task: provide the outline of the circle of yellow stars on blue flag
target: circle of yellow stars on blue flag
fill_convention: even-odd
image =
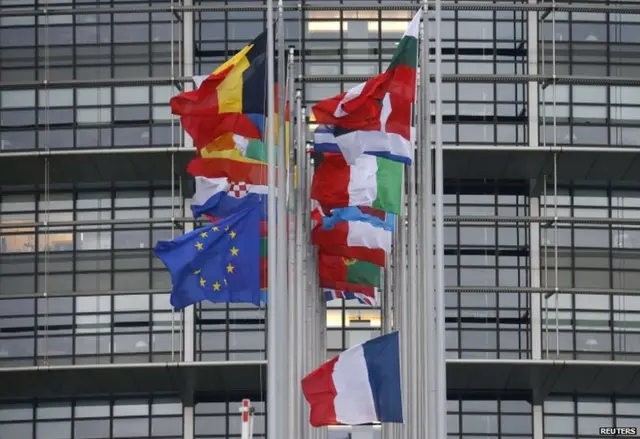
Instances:
[[[227,285],[227,279],[226,276],[221,279],[222,284],[217,280],[211,284],[211,288],[215,291],[221,291],[222,285]],[[240,251],[236,246],[232,246],[229,250],[230,256],[235,257],[240,256]],[[227,225],[224,229],[232,240],[238,235]],[[231,262],[225,268],[226,270],[226,274],[234,274],[235,267]],[[197,250],[202,252],[204,249],[204,243],[198,240],[194,245]],[[200,276],[199,281],[200,288],[207,288],[207,280]],[[207,231],[200,232],[200,237],[204,239],[210,237]],[[220,232],[220,227],[214,225],[211,229],[212,232]],[[192,273],[195,275],[201,275],[201,269],[197,269]]]

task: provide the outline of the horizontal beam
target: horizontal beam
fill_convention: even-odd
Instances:
[[[483,294],[489,293],[512,294],[542,294],[546,297],[550,297],[555,294],[596,295],[608,295],[631,296],[640,294],[640,290],[618,289],[554,288],[514,287],[470,286],[451,286],[444,289],[449,293],[460,293]],[[146,290],[117,290],[95,291],[59,292],[47,292],[46,297],[70,297],[103,296],[132,295],[165,294],[169,293],[169,289],[150,289]],[[9,293],[0,293],[0,306],[3,300],[18,299],[40,299],[45,297],[43,293],[17,293],[13,294]]]
[[[609,225],[640,225],[640,218],[612,218],[590,217],[517,216],[469,215],[451,215],[444,218],[445,223],[459,223],[457,222],[488,224],[521,223],[527,224],[532,223],[541,223],[548,226],[564,224]],[[166,218],[127,219],[84,220],[56,221],[47,222],[41,221],[28,221],[12,223],[0,223],[0,230],[8,234],[11,229],[52,229],[56,231],[61,228],[81,227],[85,228],[112,225],[124,226],[129,225],[143,225],[172,224],[178,225],[187,222],[207,221],[205,219],[195,220],[191,217],[168,217]],[[548,203],[547,208],[552,209],[554,204]],[[20,230],[16,233],[25,232]]]
[[[445,82],[465,82],[500,83],[518,83],[539,82],[545,84],[553,83],[560,84],[603,85],[640,86],[640,78],[634,77],[590,76],[554,75],[549,74],[529,75],[495,74],[443,74],[441,79]],[[172,77],[122,78],[88,79],[75,79],[51,81],[46,80],[30,81],[4,81],[0,83],[0,89],[29,89],[67,87],[93,87],[98,85],[107,86],[112,85],[116,86],[133,85],[167,85],[181,83],[194,82],[192,77],[176,76]],[[295,78],[297,82],[306,83],[341,82],[363,82],[371,78],[367,76],[343,75],[339,77],[334,76],[314,75]],[[431,80],[435,81],[435,75],[431,75]]]
[[[237,401],[243,398],[263,399],[266,394],[265,378],[267,361],[203,362],[103,364],[0,368],[0,400],[8,402],[29,401],[53,398],[73,398],[163,395],[180,396],[185,405],[201,402]],[[451,398],[466,400],[485,395],[505,400],[524,399],[538,404],[551,395],[582,393],[594,396],[620,396],[633,397],[640,393],[640,369],[635,361],[533,360],[524,359],[447,359],[447,393]]]
[[[65,15],[122,13],[203,12],[266,11],[266,5],[261,5],[254,2],[234,2],[234,5],[216,4],[210,4],[193,6],[177,5],[139,7],[125,6],[88,8],[63,8],[59,7],[45,8],[17,8],[5,7],[0,10],[0,16],[30,16]],[[640,6],[636,4],[606,5],[596,3],[576,5],[568,4],[519,4],[503,2],[497,3],[471,1],[459,3],[445,0],[442,4],[442,10],[449,11],[545,11],[609,13],[634,14],[640,12]],[[376,2],[363,2],[338,4],[308,3],[302,2],[297,5],[284,5],[284,11],[358,11],[362,10],[373,11],[394,11],[403,10],[414,11],[418,9],[418,5],[406,4],[383,4]],[[429,9],[434,10],[434,5],[430,4]]]

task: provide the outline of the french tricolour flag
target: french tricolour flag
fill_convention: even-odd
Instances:
[[[302,383],[302,391],[310,406],[310,425],[317,427],[331,425],[358,425],[378,422],[403,423],[402,410],[399,351],[399,332],[393,332],[355,346],[343,352],[303,378]]]

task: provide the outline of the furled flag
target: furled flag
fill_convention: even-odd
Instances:
[[[350,206],[368,206],[399,215],[401,211],[403,181],[403,164],[379,157],[364,154],[356,159],[353,165],[349,165],[341,154],[315,154],[319,162],[314,173],[311,191],[311,198],[317,200],[325,210],[334,208]]]
[[[376,288],[380,287],[381,273],[381,267],[364,261],[360,261],[356,259],[330,255],[319,253],[318,262],[320,283],[322,287],[354,292],[372,287]]]
[[[260,245],[259,212],[257,208],[250,208],[239,212],[212,224],[202,227],[170,241],[159,241],[154,248],[154,255],[160,259],[170,272],[172,282],[171,303],[174,308],[181,309],[203,300],[214,302],[243,303],[252,303],[259,306],[261,301],[260,276],[256,276],[260,269]]]
[[[317,246],[320,251],[326,254],[356,259],[372,263],[381,266],[385,266],[386,254],[391,251],[392,237],[392,232],[381,227],[377,227],[367,220],[367,216],[363,215],[360,221],[335,221],[330,217],[319,215],[312,212],[312,219],[321,218],[312,231],[312,243]],[[327,230],[327,226],[332,227]]]
[[[357,86],[346,92],[318,103],[312,109],[317,122],[325,126],[318,127],[315,134],[315,150],[323,152],[342,152],[347,162],[351,164],[363,154],[374,155],[410,164],[413,158],[412,106],[415,102],[417,55],[419,30],[422,13],[420,10],[414,17],[399,44],[389,66],[385,72]]]
[[[348,349],[324,364],[303,378],[301,383],[304,396],[310,406],[310,424],[315,427],[334,425],[359,425],[377,422],[396,423],[403,423],[400,371],[399,340],[399,332],[393,332],[373,339]]]
[[[199,176],[195,178],[195,193],[192,199],[191,207],[194,219],[198,218],[202,215],[206,214],[217,217],[225,217],[242,210],[256,206],[259,208],[261,219],[266,219],[266,196],[268,192],[268,186],[247,184],[243,182],[230,182],[228,178],[224,177],[216,178],[208,178]]]
[[[370,306],[379,306],[379,290],[372,288],[370,292],[352,292],[321,287],[324,292],[326,301],[328,302],[334,300],[340,299],[347,300],[356,300],[360,304]]]

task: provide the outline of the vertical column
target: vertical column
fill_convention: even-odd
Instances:
[[[182,76],[189,77],[193,76],[194,72],[194,17],[193,12],[187,11],[182,11],[182,50],[183,58],[182,62],[183,68]],[[191,306],[184,309],[183,328],[184,337],[183,342],[183,356],[182,360],[185,362],[193,362],[195,358],[194,352],[195,342],[195,307]],[[183,439],[194,439],[194,406],[185,404],[183,407]],[[192,139],[188,136],[183,135],[184,142],[182,147],[193,147]],[[185,199],[183,213],[191,212],[191,199]],[[184,222],[184,234],[193,230],[193,223],[189,222]],[[183,84],[185,92],[192,89],[192,85],[189,81]],[[183,0],[183,6],[193,6],[194,0]]]
[[[527,62],[529,75],[537,75],[539,71],[538,59],[539,23],[537,11],[527,11]],[[528,81],[528,123],[529,147],[539,147],[539,85],[537,81]],[[541,359],[542,355],[541,299],[541,294],[533,293],[530,298],[531,332],[531,359]],[[534,288],[540,288],[540,223],[530,223],[529,227],[530,271],[530,286]],[[542,406],[534,395],[533,416],[533,439],[543,439],[543,417]],[[530,193],[530,216],[539,216],[540,210],[540,199],[538,193]],[[539,192],[539,185],[536,181],[532,181],[530,187]],[[529,4],[538,4],[537,0],[529,0]]]

